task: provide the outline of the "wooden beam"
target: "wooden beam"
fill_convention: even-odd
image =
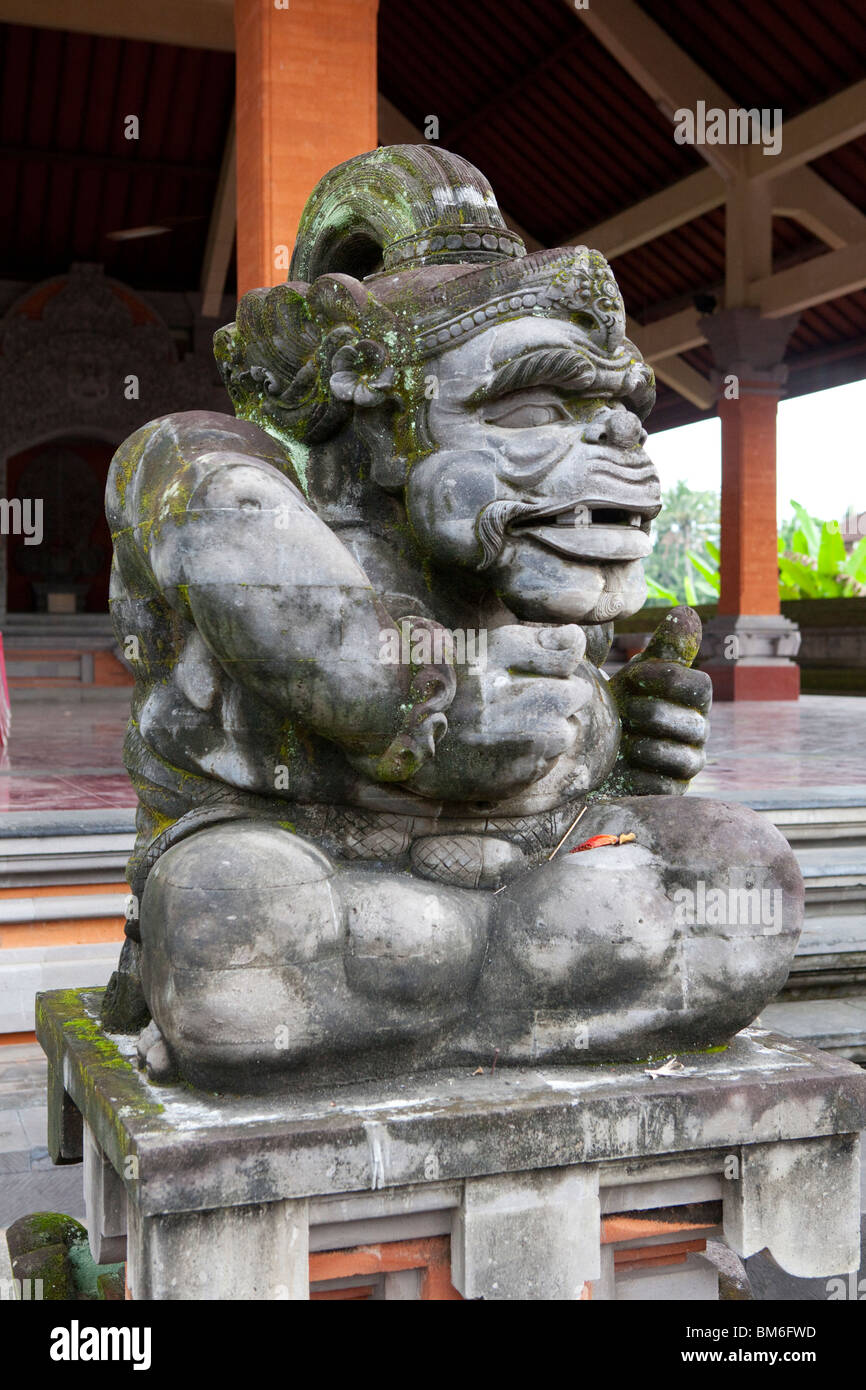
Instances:
[[[805,166],[773,180],[770,186],[774,213],[793,219],[833,249],[838,249],[853,242],[866,239],[866,215],[812,170]]]
[[[773,318],[801,311],[811,306],[852,293],[866,286],[866,238],[841,249],[830,252],[754,282],[751,287],[752,301],[758,305],[763,316]]]
[[[707,167],[602,222],[566,239],[563,244],[584,244],[600,251],[610,259],[645,244],[725,203],[728,189],[726,183],[714,170]],[[834,249],[866,237],[866,215],[811,169],[802,167],[774,180],[769,184],[773,214],[792,218]]]
[[[773,179],[858,138],[866,132],[866,78],[797,116],[783,121],[781,150],[774,156],[765,156],[761,148],[756,146],[747,148],[747,175],[753,179]]]
[[[775,318],[798,312],[810,306],[843,296],[866,286],[866,238],[841,249],[830,252],[782,271],[751,280],[748,286],[748,302],[758,307],[764,317]],[[699,314],[691,307],[644,326],[629,318],[627,322],[627,333],[661,377],[659,366],[681,353],[707,342],[699,326]]]
[[[72,8],[66,0],[3,0],[3,21],[95,34],[227,51],[235,49],[231,0],[150,0],[144,5],[127,0],[81,0]],[[597,225],[565,239],[564,244],[587,244],[611,258],[648,242],[724,203],[724,181],[709,168],[694,174]],[[756,149],[750,153],[759,175],[773,178],[774,212],[794,219],[836,250],[866,234],[866,217],[811,170],[801,167],[780,178],[779,158],[767,159]],[[420,143],[424,137],[386,98],[379,96],[379,138],[381,143]],[[104,167],[129,168],[130,161],[61,151],[21,151],[28,157],[80,163],[100,161]],[[828,102],[785,124],[782,157],[787,168],[791,157],[791,131],[796,135],[799,122],[808,116],[813,123]],[[529,251],[541,245],[504,211],[505,222],[522,236]],[[843,92],[829,112],[843,118],[851,99]],[[209,169],[189,169],[185,176],[210,178]],[[137,166],[137,173],[157,170],[156,162]]]
[[[717,402],[717,392],[709,381],[680,358],[670,358],[652,368],[658,379],[701,410],[710,410]]]
[[[698,171],[656,194],[573,237],[569,237],[564,244],[582,244],[598,250],[610,259],[650,241],[710,211],[724,203],[726,194],[725,182],[712,168],[706,168]]]
[[[627,324],[628,335],[639,347],[645,359],[655,367],[660,362],[705,343],[706,339],[699,325],[699,313],[693,308],[689,308],[646,325],[641,325],[629,318]]]
[[[235,47],[232,0],[143,0],[77,0],[73,5],[67,0],[2,0],[2,18],[4,22],[106,36],[224,51],[231,51]]]
[[[772,211],[769,185],[738,179],[729,183],[726,204],[725,239],[726,274],[725,279],[725,303],[728,308],[752,304],[752,283],[772,273]]]
[[[705,336],[697,329],[697,311],[685,310],[653,324],[642,326],[629,317],[627,321],[627,334],[653,368],[657,378],[702,410],[711,408],[717,398],[710,382],[675,354],[706,342]]]
[[[576,9],[572,0],[564,0],[572,14],[580,19],[627,73],[653,100],[672,121],[678,109],[695,110],[700,99],[709,107],[720,107],[726,110],[735,105],[724,91],[632,0],[604,0],[603,4],[589,4],[586,8]],[[739,176],[745,168],[745,150],[740,146],[695,145],[699,154],[726,176]]]
[[[206,242],[201,281],[202,306],[201,313],[203,317],[217,317],[220,313],[227,272],[234,243],[237,223],[236,150],[236,134],[235,115],[233,111],[230,121],[219,179]]]

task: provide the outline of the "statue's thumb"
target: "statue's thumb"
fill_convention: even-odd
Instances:
[[[702,630],[701,620],[691,607],[679,606],[669,612],[655,630],[647,646],[636,660],[650,659],[676,662],[689,668],[698,653],[701,644]]]

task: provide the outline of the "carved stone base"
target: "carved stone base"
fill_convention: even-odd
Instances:
[[[866,1073],[803,1044],[755,1029],[743,1031],[724,1052],[686,1060],[680,1071],[631,1065],[483,1071],[455,1068],[384,1082],[245,1100],[150,1083],[131,1061],[132,1040],[104,1035],[98,1025],[101,990],[40,995],[37,1031],[59,1085],[51,1092],[54,1130],[72,1136],[67,1111],[78,1109],[88,1133],[88,1225],[97,1250],[119,1255],[124,1234],[131,1296],[144,1300],[333,1298],[545,1300],[710,1299],[716,1296],[716,1269],[702,1255],[706,1239],[722,1240],[742,1258],[764,1248],[792,1275],[830,1278],[856,1269],[859,1258],[859,1133],[866,1124]]]
[[[793,660],[800,648],[800,633],[797,624],[780,615],[741,615],[728,617],[721,615],[705,624],[701,649],[701,667],[711,676],[715,700],[790,700],[798,698],[800,689],[800,669]]]

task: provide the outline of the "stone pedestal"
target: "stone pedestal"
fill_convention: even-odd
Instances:
[[[800,690],[800,669],[793,659],[799,650],[801,635],[797,624],[780,615],[769,614],[748,616],[740,614],[732,617],[719,616],[705,623],[701,649],[701,667],[712,677],[714,698],[722,700],[797,700]]]
[[[317,1298],[550,1300],[709,1299],[716,1297],[716,1270],[701,1255],[707,1238],[721,1239],[744,1258],[766,1247],[782,1267],[796,1276],[828,1277],[858,1268],[859,1255],[859,1131],[866,1126],[866,1073],[847,1063],[761,1030],[745,1030],[722,1052],[684,1057],[682,1070],[664,1074],[651,1064],[528,1070],[454,1069],[373,1084],[249,1099],[199,1093],[183,1085],[154,1086],[133,1064],[133,1039],[104,1035],[97,1021],[101,990],[56,992],[39,996],[37,1030],[53,1076],[49,1141],[56,1162],[87,1155],[88,1228],[96,1249],[118,1255],[125,1234],[128,1283],[133,1299],[300,1299]]]

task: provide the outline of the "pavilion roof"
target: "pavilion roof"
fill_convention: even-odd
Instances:
[[[439,118],[439,143],[467,157],[486,173],[508,218],[541,245],[586,239],[609,254],[636,329],[691,314],[696,293],[722,298],[725,278],[725,209],[722,192],[714,202],[713,181],[725,187],[697,148],[674,142],[671,114],[635,76],[633,65],[604,42],[602,6],[583,12],[563,0],[442,0],[434,5],[379,0],[380,137],[387,142],[421,130],[429,114]],[[118,0],[117,33],[94,34],[20,23],[0,24],[0,180],[10,194],[11,210],[0,225],[0,276],[32,283],[63,272],[72,261],[102,261],[108,274],[141,290],[197,288],[233,105],[233,57],[224,15],[192,45],[188,27],[182,45],[149,40],[146,14]],[[785,139],[797,116],[818,110],[866,78],[866,12],[856,0],[756,0],[697,5],[689,0],[616,0],[672,40],[709,79],[708,95],[720,90],[736,105],[783,110]],[[866,237],[866,99],[861,126],[791,168],[810,180],[841,232],[818,235],[813,209],[779,209],[773,220],[773,276]],[[866,376],[866,287],[846,288],[844,292],[805,306],[788,349],[790,395]],[[611,219],[690,180],[697,213],[640,244],[619,234]],[[658,429],[699,417],[704,411],[662,382],[652,424]],[[712,364],[708,347],[696,342],[668,360],[706,379]],[[111,241],[112,231],[169,224],[168,235]],[[139,115],[140,139],[124,140],[124,116]],[[27,7],[5,0],[0,13],[24,16]]]

